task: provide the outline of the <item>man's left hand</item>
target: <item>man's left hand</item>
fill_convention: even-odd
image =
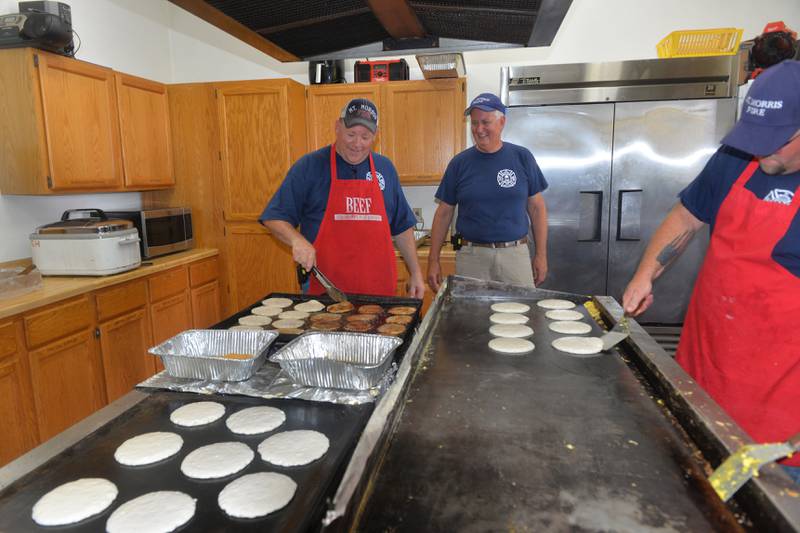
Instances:
[[[411,276],[407,285],[408,296],[412,298],[422,299],[424,295],[425,289],[425,283],[421,273],[416,276]]]
[[[532,261],[532,265],[534,277],[534,284],[538,287],[546,278],[548,271],[548,265],[546,256],[542,256],[538,254],[534,256]]]

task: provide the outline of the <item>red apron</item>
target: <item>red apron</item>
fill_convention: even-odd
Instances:
[[[397,278],[395,255],[382,192],[379,186],[372,154],[368,155],[372,180],[353,179],[341,180],[337,177],[335,144],[330,146],[331,181],[326,209],[318,234],[313,244],[316,250],[316,265],[337,287],[347,293],[393,296],[396,290]],[[324,290],[312,275],[309,288],[309,294],[321,294]]]
[[[772,259],[771,254],[777,243],[783,238],[800,208],[800,186],[789,205],[760,200],[744,186],[758,168],[758,161],[752,161],[738,178],[720,208],[706,257],[696,282],[677,351],[677,361],[756,442],[781,442],[800,431],[800,280]],[[783,463],[800,467],[800,453]]]

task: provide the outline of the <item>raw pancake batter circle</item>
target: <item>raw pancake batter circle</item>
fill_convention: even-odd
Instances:
[[[530,337],[534,334],[534,330],[527,325],[519,324],[495,324],[489,328],[489,333],[496,337],[511,338],[526,338]]]
[[[524,313],[530,311],[530,306],[526,304],[515,302],[499,302],[492,305],[491,308],[492,311],[504,313]]]
[[[280,330],[287,329],[295,329],[300,328],[306,323],[302,320],[294,319],[280,319],[273,322],[272,325],[275,328]]]
[[[492,323],[499,324],[524,324],[528,322],[529,318],[525,316],[520,314],[508,313],[493,313],[489,318]]]
[[[298,485],[289,477],[283,474],[270,472],[261,472],[243,476],[227,484],[218,495],[218,504],[223,511],[230,516],[238,518],[254,518],[261,517],[283,508],[292,500]]]
[[[322,457],[328,451],[330,444],[329,439],[322,433],[311,430],[296,430],[279,433],[264,440],[258,447],[258,452],[264,461],[281,466],[296,466],[308,464]]]
[[[552,310],[545,313],[545,317],[552,320],[563,321],[573,321],[582,320],[583,316],[580,312],[573,310]]]
[[[211,423],[217,420],[223,416],[225,412],[225,407],[220,403],[208,401],[200,401],[187,404],[173,411],[170,416],[170,420],[177,425],[187,427],[191,427],[203,425]]]
[[[293,303],[291,299],[287,298],[278,297],[268,298],[269,299],[262,300],[262,305],[269,307],[278,307],[283,308],[290,307]]]
[[[570,301],[561,299],[544,299],[537,302],[537,306],[546,309],[550,309],[561,310],[576,308],[576,304]]]
[[[238,321],[240,325],[253,326],[264,326],[268,325],[272,322],[271,318],[265,316],[255,315],[242,316]]]
[[[499,353],[516,355],[521,354],[528,353],[534,350],[535,346],[531,341],[520,338],[513,338],[499,337],[491,340],[488,344],[489,348]]]
[[[299,303],[294,306],[294,309],[297,311],[309,313],[317,312],[323,310],[326,306],[317,300],[310,300],[305,302]]]
[[[268,406],[257,406],[243,409],[229,416],[226,421],[226,425],[233,433],[246,435],[250,435],[268,432],[278,427],[283,424],[286,418],[285,413],[281,410],[277,408]]]
[[[181,436],[172,432],[149,432],[131,438],[123,442],[116,450],[114,454],[115,460],[121,464],[129,466],[138,466],[151,464],[165,459],[174,455],[180,451],[184,442]]]
[[[211,479],[225,477],[241,471],[251,463],[255,455],[252,449],[244,443],[238,442],[221,442],[200,447],[188,454],[184,459],[181,465],[181,471],[188,477],[196,479]]]
[[[99,478],[83,478],[74,481],[65,483],[48,492],[35,503],[32,510],[32,519],[41,526],[56,526],[76,523],[100,513],[110,506],[119,493],[116,485],[107,479]]]
[[[311,313],[295,310],[288,310],[290,311],[285,311],[279,314],[278,317],[280,319],[303,320],[309,317]]]
[[[146,533],[170,532],[187,523],[194,516],[196,508],[196,499],[182,492],[174,491],[156,491],[142,495],[123,504],[112,513],[106,524],[107,533]]]
[[[552,346],[559,351],[576,355],[593,355],[602,352],[602,340],[597,337],[580,337],[568,336],[558,338],[552,342]]]
[[[251,312],[254,315],[270,317],[274,317],[278,315],[283,312],[283,308],[275,306],[260,306],[252,309]]]
[[[557,333],[571,335],[580,335],[590,333],[592,329],[590,324],[578,321],[556,321],[550,323],[548,328]]]

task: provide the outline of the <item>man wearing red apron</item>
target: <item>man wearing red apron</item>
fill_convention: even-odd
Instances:
[[[315,265],[338,287],[347,293],[391,296],[395,294],[397,283],[396,261],[392,239],[393,235],[410,274],[408,296],[423,298],[424,284],[416,253],[413,230],[416,220],[403,194],[395,168],[388,159],[371,151],[377,131],[378,113],[373,103],[365,99],[353,99],[346,105],[335,125],[336,143],[306,155],[293,165],[284,181],[259,219],[280,240],[291,246],[294,260],[308,270]],[[313,277],[309,287],[303,287],[309,294],[321,294],[324,290]]]
[[[742,107],[742,118],[722,142],[722,146],[694,182],[681,192],[681,199],[656,232],[623,298],[623,309],[636,316],[652,304],[652,283],[686,246],[694,233],[708,223],[712,229],[710,244],[694,289],[675,359],[756,442],[780,442],[800,432],[800,214],[800,61],[784,61],[764,71],[754,82]],[[792,478],[800,484],[800,454],[782,462]]]

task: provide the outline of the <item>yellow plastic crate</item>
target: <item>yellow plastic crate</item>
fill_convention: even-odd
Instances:
[[[720,55],[736,55],[743,33],[743,29],[731,28],[715,28],[717,29],[693,30],[683,30],[673,31],[657,44],[658,58],[694,57]]]

